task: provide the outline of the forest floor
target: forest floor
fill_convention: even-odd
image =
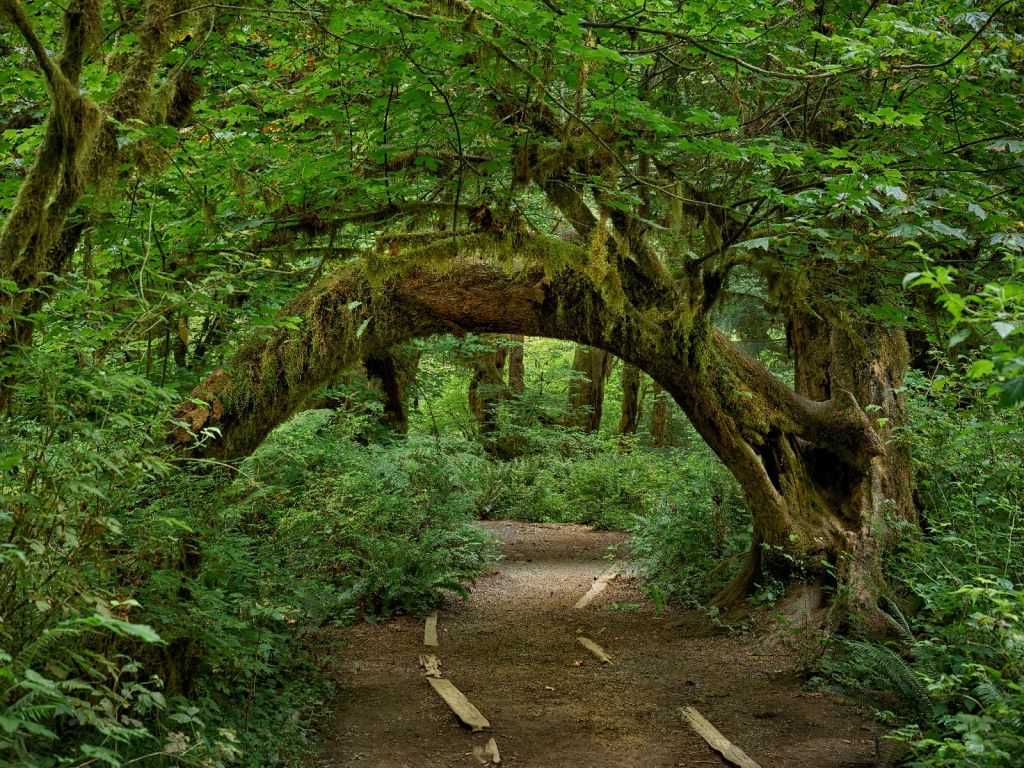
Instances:
[[[491,573],[476,582],[469,602],[454,600],[439,610],[438,648],[423,647],[424,621],[408,617],[344,631],[331,667],[343,691],[317,765],[326,768],[357,765],[378,768],[443,768],[481,765],[472,750],[495,738],[504,766],[613,768],[727,765],[684,721],[679,708],[691,705],[764,768],[833,768],[875,765],[877,729],[867,713],[803,689],[796,665],[802,642],[796,632],[780,630],[769,610],[746,612],[743,631],[730,631],[698,612],[666,609],[658,615],[649,599],[626,578],[618,578],[585,609],[573,607],[608,566],[608,547],[625,545],[624,534],[594,531],[586,526],[483,522],[501,540],[503,558]],[[491,730],[471,734],[432,690],[417,659],[426,652],[439,658],[442,672],[490,720]],[[577,642],[579,634],[594,640],[614,659],[611,665],[600,663]]]

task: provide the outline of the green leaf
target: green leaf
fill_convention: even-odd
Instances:
[[[968,370],[968,376],[972,378],[979,378],[989,374],[993,371],[995,366],[993,360],[983,359],[974,361]]]
[[[1016,330],[1016,326],[1011,323],[1003,321],[996,321],[991,324],[993,328],[1001,338],[1006,338]]]
[[[965,341],[971,334],[971,328],[961,328],[952,335],[949,340],[947,346],[951,348]]]
[[[1018,377],[1001,384],[999,403],[1000,407],[1010,407],[1024,401],[1024,377]]]

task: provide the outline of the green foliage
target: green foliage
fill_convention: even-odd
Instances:
[[[4,419],[0,570],[0,764],[30,768],[97,761],[118,766],[143,757],[152,765],[286,765],[310,750],[331,686],[310,655],[324,627],[361,616],[370,618],[423,609],[448,592],[465,593],[465,583],[483,571],[494,556],[490,539],[470,525],[476,497],[468,476],[483,459],[478,454],[450,455],[450,466],[438,461],[438,444],[422,437],[396,447],[360,444],[373,412],[306,412],[287,424],[236,470],[212,465],[202,474],[175,473],[157,442],[172,395],[138,375],[100,366],[82,366],[63,354],[58,339],[28,355],[18,373],[19,395],[34,406]]]
[[[664,481],[659,491],[651,495],[646,515],[636,517],[632,527],[632,555],[638,562],[647,589],[658,605],[672,599],[692,608],[702,605],[727,583],[735,568],[750,546],[751,534],[750,517],[734,479],[708,450],[703,448],[686,452],[671,450],[663,460]]]
[[[155,70],[152,110],[114,126],[118,168],[74,191],[68,229],[83,233],[64,263],[31,265],[5,252],[0,267],[0,333],[8,334],[14,300],[32,297],[34,337],[0,360],[0,386],[15,405],[0,421],[0,741],[11,765],[154,764],[286,764],[309,745],[309,711],[326,697],[303,653],[325,624],[422,608],[481,573],[493,552],[468,519],[474,513],[629,528],[655,599],[703,600],[749,544],[749,523],[732,480],[705,450],[648,452],[646,435],[625,442],[610,434],[617,407],[613,374],[603,436],[562,429],[568,346],[543,342],[525,395],[502,402],[488,448],[502,447],[507,463],[483,456],[456,360],[474,341],[437,340],[415,391],[422,407],[407,443],[387,444],[367,402],[359,418],[302,413],[238,468],[188,463],[163,452],[166,413],[236,348],[246,331],[301,323],[278,311],[305,286],[350,258],[392,259],[388,237],[472,229],[477,206],[523,238],[565,232],[569,226],[540,188],[555,176],[604,217],[620,212],[686,296],[672,311],[688,317],[702,302],[750,352],[784,368],[776,309],[825,299],[887,323],[909,323],[943,344],[981,346],[966,375],[995,386],[1007,406],[1024,398],[1021,305],[1021,55],[1018,1],[824,3],[714,2],[586,3],[581,0],[299,4],[271,0],[153,14],[178,26]],[[872,683],[909,693],[911,680],[925,680],[934,713],[906,732],[920,765],[1011,765],[1020,728],[1021,450],[1019,415],[993,415],[953,366],[913,403],[925,535],[908,534],[891,581],[915,606],[900,648],[847,647],[880,671]],[[44,124],[58,107],[26,42],[5,17],[0,30],[0,212],[6,219],[43,144]],[[131,28],[146,3],[100,3],[102,27],[76,87],[103,104],[124,81],[124,58],[140,41]],[[36,3],[29,14],[44,51],[59,51],[65,39],[61,3]],[[938,292],[952,328],[899,288],[924,256],[927,267],[910,281]],[[186,117],[165,121],[174,82],[193,97]]]
[[[975,335],[981,348],[966,373],[970,378],[991,381],[990,393],[998,393],[1000,406],[1008,407],[1024,401],[1024,259],[1008,254],[1003,261],[1006,268],[998,278],[979,285],[958,269],[930,264],[922,271],[908,274],[904,282],[911,287],[926,286],[936,292],[936,301],[947,310],[950,329],[948,344],[952,348]]]
[[[360,446],[351,439],[352,430],[360,428],[360,418],[346,418],[327,411],[310,411],[296,417],[240,467],[248,482],[258,482],[258,491],[237,504],[247,517],[266,518],[275,529],[273,554],[295,578],[314,578],[330,585],[328,604],[337,599],[339,609],[374,618],[424,609],[449,591],[466,596],[464,584],[483,572],[495,556],[491,538],[471,524],[476,507],[475,472],[482,460],[463,445],[439,444],[427,438],[414,437],[396,444]],[[317,540],[317,548],[303,544]]]
[[[19,362],[6,361],[2,375],[15,378],[24,407],[0,420],[3,448],[0,483],[0,616],[0,764],[30,768],[58,765],[58,757],[77,765],[99,761],[116,766],[132,756],[152,754],[164,764],[219,766],[236,755],[235,737],[230,729],[206,728],[200,719],[183,726],[180,717],[191,705],[170,693],[145,659],[163,654],[167,644],[157,613],[139,601],[141,592],[124,579],[127,562],[146,553],[127,544],[136,517],[119,507],[126,489],[163,480],[171,467],[153,446],[159,415],[167,409],[171,394],[130,371],[78,365],[52,337],[51,343],[26,352]]]

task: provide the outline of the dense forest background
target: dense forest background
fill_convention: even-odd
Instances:
[[[333,694],[318,666],[322,629],[422,610],[466,589],[495,559],[495,545],[472,521],[505,517],[629,530],[642,584],[654,600],[725,616],[737,605],[769,605],[795,583],[824,589],[834,610],[804,647],[808,684],[871,705],[891,727],[891,762],[920,766],[1016,766],[1024,762],[1024,416],[1024,12],[1015,0],[642,2],[244,2],[0,0],[0,765],[298,765],[312,753]]]

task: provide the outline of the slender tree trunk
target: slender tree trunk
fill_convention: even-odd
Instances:
[[[368,376],[381,393],[383,403],[382,424],[400,434],[406,434],[408,430],[408,392],[414,382],[421,352],[414,347],[409,346],[390,350],[382,354],[370,354],[363,361]]]
[[[610,374],[614,358],[611,354],[601,349],[580,344],[576,349],[573,364],[573,377],[569,385],[567,400],[567,425],[576,427],[587,433],[599,432],[602,417],[605,383]]]
[[[379,393],[382,406],[379,422],[384,426],[399,434],[406,434],[408,430],[408,410],[409,392],[415,381],[420,358],[420,351],[412,345],[403,345],[392,349],[368,354],[363,361],[363,368],[369,388]],[[364,413],[369,411],[360,401],[347,397],[328,396],[313,398],[304,405],[303,409],[326,409],[352,411]],[[343,374],[336,382],[349,386],[358,385],[363,377],[358,371],[354,370]]]
[[[640,416],[640,406],[639,397],[641,377],[639,369],[631,364],[624,364],[622,378],[622,405],[620,419],[617,430],[620,435],[632,435],[636,433]]]
[[[508,386],[514,393],[523,393],[525,389],[525,367],[524,354],[525,336],[512,334],[507,337],[511,345],[508,350]]]
[[[498,428],[496,409],[499,402],[508,396],[509,389],[506,383],[504,370],[507,357],[507,350],[502,346],[490,351],[479,353],[470,358],[468,363],[473,371],[468,390],[469,407],[475,418],[481,435],[485,435],[495,432]]]
[[[664,447],[667,442],[668,404],[668,395],[656,381],[653,388],[653,402],[651,413],[649,429],[655,447]]]

